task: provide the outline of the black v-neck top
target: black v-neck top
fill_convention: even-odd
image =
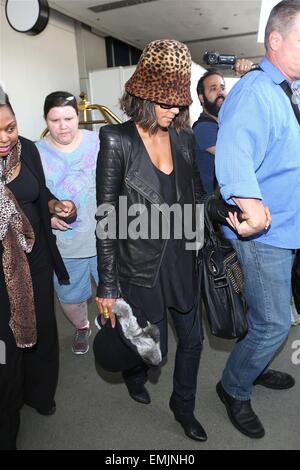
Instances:
[[[171,215],[170,226],[170,237],[166,242],[164,253],[158,275],[155,284],[152,288],[148,288],[127,283],[121,282],[121,292],[123,297],[132,307],[140,325],[145,327],[147,319],[150,323],[155,323],[162,320],[166,314],[166,308],[174,308],[179,311],[184,312],[188,312],[193,306],[195,302],[196,290],[193,279],[194,259],[194,252],[185,250],[186,239],[174,239],[174,219]],[[173,170],[169,175],[161,171],[154,165],[153,166],[161,184],[163,200],[170,206],[176,202],[175,170]],[[159,231],[161,237],[161,217]]]

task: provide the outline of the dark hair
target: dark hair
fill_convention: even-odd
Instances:
[[[120,101],[120,105],[122,110],[146,131],[149,131],[149,134],[155,134],[159,127],[157,122],[157,118],[155,112],[155,102],[150,101],[131,95],[125,91]],[[171,125],[174,126],[177,131],[180,131],[189,126],[189,107],[187,106],[181,109],[180,110],[173,120]]]
[[[14,117],[15,115],[15,114],[10,102],[9,99],[8,95],[6,94],[2,88],[1,86],[0,88],[0,106],[7,106],[10,110]]]
[[[51,92],[45,99],[44,106],[44,118],[46,119],[47,116],[49,112],[53,107],[57,107],[70,106],[74,108],[76,112],[77,116],[78,114],[78,108],[76,98],[71,94],[67,92],[61,91]]]
[[[268,19],[265,31],[265,38],[264,43],[267,51],[269,47],[269,38],[270,34],[274,31],[279,32],[284,38],[289,33],[294,25],[296,15],[300,12],[300,0],[284,0],[274,6],[272,10]]]
[[[200,94],[204,95],[204,82],[207,77],[214,75],[219,75],[223,80],[224,82],[224,76],[219,72],[215,69],[211,69],[204,73],[204,74],[199,80],[197,86],[197,95],[199,96]]]

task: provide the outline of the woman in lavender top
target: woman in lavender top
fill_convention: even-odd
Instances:
[[[95,174],[96,162],[99,149],[99,138],[96,132],[78,128],[79,120],[77,103],[75,97],[69,93],[57,91],[52,93],[46,97],[44,105],[44,115],[49,132],[45,137],[36,143],[38,149],[40,153],[48,187],[60,198],[73,200],[77,208],[77,220],[63,220],[56,217],[52,217],[52,227],[57,238],[57,244],[70,276],[70,284],[61,286],[54,278],[56,292],[63,311],[75,328],[72,350],[76,354],[85,354],[89,348],[88,340],[90,332],[87,300],[92,296],[91,283],[92,276],[98,284],[98,278],[96,257],[95,220],[96,206],[95,183]]]

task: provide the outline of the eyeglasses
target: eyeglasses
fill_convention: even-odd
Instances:
[[[187,108],[189,106],[180,106],[172,104],[172,105],[165,104],[161,103],[156,103],[163,109],[167,109],[178,108],[180,110]]]

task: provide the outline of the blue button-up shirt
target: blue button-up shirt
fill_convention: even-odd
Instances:
[[[261,199],[270,209],[272,218],[272,223],[269,229],[251,238],[263,243],[284,248],[300,248],[300,127],[295,116],[289,99],[279,85],[286,78],[266,57],[259,63],[263,71],[252,71],[239,80],[229,93],[219,113],[219,130],[216,149],[216,174],[223,198],[231,203],[233,197]],[[236,238],[236,233],[224,226],[224,233],[227,238]]]

